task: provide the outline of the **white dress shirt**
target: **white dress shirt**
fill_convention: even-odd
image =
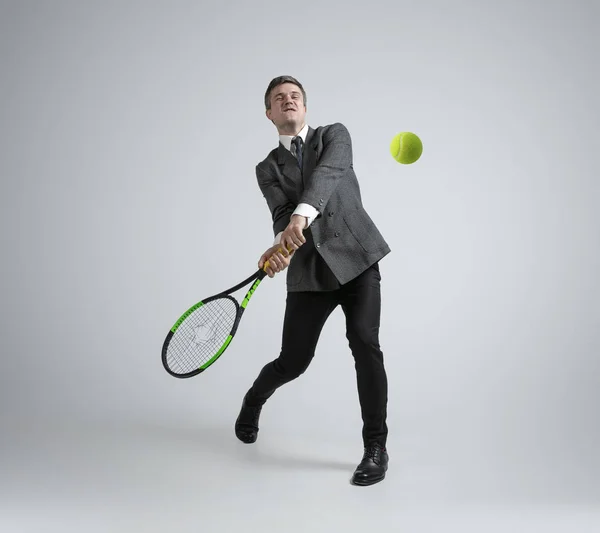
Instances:
[[[307,218],[307,227],[309,227],[318,214],[318,211],[313,206],[300,202],[292,214],[304,216]],[[295,156],[295,145],[292,144],[292,141],[295,136],[285,135],[279,135],[279,139],[282,145]],[[302,139],[303,143],[305,142],[309,127],[307,123],[298,134]],[[274,245],[279,245],[282,232],[279,232],[275,238]]]

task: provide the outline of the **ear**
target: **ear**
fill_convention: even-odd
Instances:
[[[271,109],[267,109],[265,112],[266,117],[270,120],[272,121],[271,116]]]

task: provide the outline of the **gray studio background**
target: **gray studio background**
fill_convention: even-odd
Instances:
[[[342,121],[352,134],[355,166],[365,205],[393,249],[381,264],[383,300],[381,339],[389,377],[390,477],[376,489],[397,511],[407,502],[466,502],[597,507],[600,497],[599,361],[600,346],[598,181],[599,5],[596,1],[390,2],[360,2],[6,2],[0,2],[0,116],[2,361],[0,395],[3,518],[18,523],[20,504],[49,501],[54,493],[46,457],[70,457],[57,469],[102,463],[103,441],[113,435],[111,453],[119,454],[116,436],[138,431],[145,435],[130,456],[142,457],[154,439],[189,428],[189,446],[234,446],[233,424],[243,395],[262,366],[278,354],[285,299],[285,276],[265,280],[252,300],[233,344],[209,372],[189,380],[175,380],[162,369],[159,352],[168,329],[188,306],[247,277],[272,239],[269,213],[256,181],[254,167],[277,143],[277,131],[264,115],[263,94],[270,79],[283,73],[298,77],[308,92],[308,123],[313,126]],[[345,337],[343,314],[338,308],[325,327],[314,362],[303,377],[281,389],[265,409],[260,438],[296,441],[317,458],[320,447],[346,447],[349,467],[361,457],[360,421],[353,363]],[[423,157],[413,166],[398,165],[389,154],[390,139],[400,131],[415,131],[424,141]],[[161,456],[152,456],[153,480],[160,476]],[[72,447],[87,434],[97,447]]]

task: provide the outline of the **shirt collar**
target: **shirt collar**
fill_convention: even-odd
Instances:
[[[287,150],[291,151],[291,147],[292,139],[296,136],[284,135],[279,135],[279,139],[281,143]],[[298,134],[302,139],[303,143],[305,143],[309,127],[307,123]]]

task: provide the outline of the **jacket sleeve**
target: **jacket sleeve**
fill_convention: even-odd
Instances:
[[[288,226],[290,218],[296,207],[284,193],[278,180],[259,166],[256,166],[256,173],[258,184],[270,210],[273,224],[273,233],[275,237]]]
[[[299,203],[305,203],[314,206],[321,214],[331,195],[352,165],[352,146],[350,134],[345,126],[340,123],[335,123],[323,134],[323,149],[318,163],[306,181],[306,186]]]

